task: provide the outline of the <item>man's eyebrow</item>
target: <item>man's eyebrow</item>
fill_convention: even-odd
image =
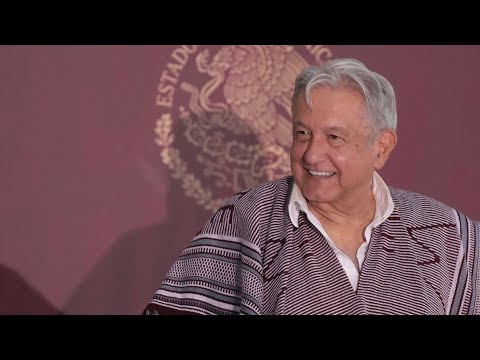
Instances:
[[[306,127],[307,126],[300,121],[301,120],[295,119],[293,121],[293,126],[302,126]]]
[[[330,131],[337,132],[343,134],[349,134],[349,132],[347,128],[340,126],[329,126],[325,128],[325,130]]]
[[[325,132],[334,132],[338,133],[342,135],[346,135],[350,134],[350,131],[346,128],[342,126],[327,126],[323,128],[324,133]],[[293,122],[293,126],[300,126],[307,127],[303,122],[297,119],[294,119]]]

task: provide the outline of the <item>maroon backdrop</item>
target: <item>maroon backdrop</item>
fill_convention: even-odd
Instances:
[[[187,82],[204,89],[211,76],[197,70],[194,58],[203,48],[172,46],[0,46],[0,172],[0,314],[139,314],[150,299],[174,259],[212,213],[201,200],[205,194],[190,194],[197,180],[203,180],[203,190],[212,190],[211,199],[219,201],[233,191],[231,187],[208,187],[197,152],[176,142],[182,161],[190,167],[190,178],[185,172],[175,178],[174,170],[165,162],[155,129],[162,116],[172,113],[174,130],[180,106],[194,108],[180,83]],[[432,196],[476,219],[480,219],[479,191],[475,184],[480,183],[480,166],[476,141],[480,130],[478,119],[478,97],[480,46],[339,46],[307,47],[299,45],[294,47],[308,63],[314,61],[313,48],[323,60],[328,57],[356,57],[392,81],[397,93],[399,120],[399,142],[389,162],[381,174],[388,184]],[[212,100],[221,101],[221,94],[212,93]],[[221,48],[210,46],[211,57]]]

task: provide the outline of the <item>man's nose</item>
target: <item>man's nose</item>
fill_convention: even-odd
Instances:
[[[312,139],[308,146],[303,158],[307,164],[315,164],[323,161],[327,158],[328,154],[328,143],[323,139]]]

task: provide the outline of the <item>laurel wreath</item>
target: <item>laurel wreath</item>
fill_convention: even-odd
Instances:
[[[155,140],[156,144],[163,148],[160,153],[162,161],[171,171],[171,176],[175,179],[181,180],[181,186],[184,190],[187,196],[194,199],[197,204],[209,211],[215,212],[219,208],[229,199],[227,198],[214,198],[211,190],[205,188],[200,180],[192,173],[188,171],[188,165],[181,157],[180,150],[172,146],[176,137],[172,133],[172,118],[170,113],[164,113],[156,122],[155,132],[157,136]]]

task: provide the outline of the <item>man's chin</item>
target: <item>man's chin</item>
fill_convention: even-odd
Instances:
[[[328,194],[324,193],[320,194],[315,192],[311,193],[305,192],[303,194],[306,200],[313,203],[319,203],[317,204],[325,203],[329,203],[334,201],[336,197],[332,194]]]

